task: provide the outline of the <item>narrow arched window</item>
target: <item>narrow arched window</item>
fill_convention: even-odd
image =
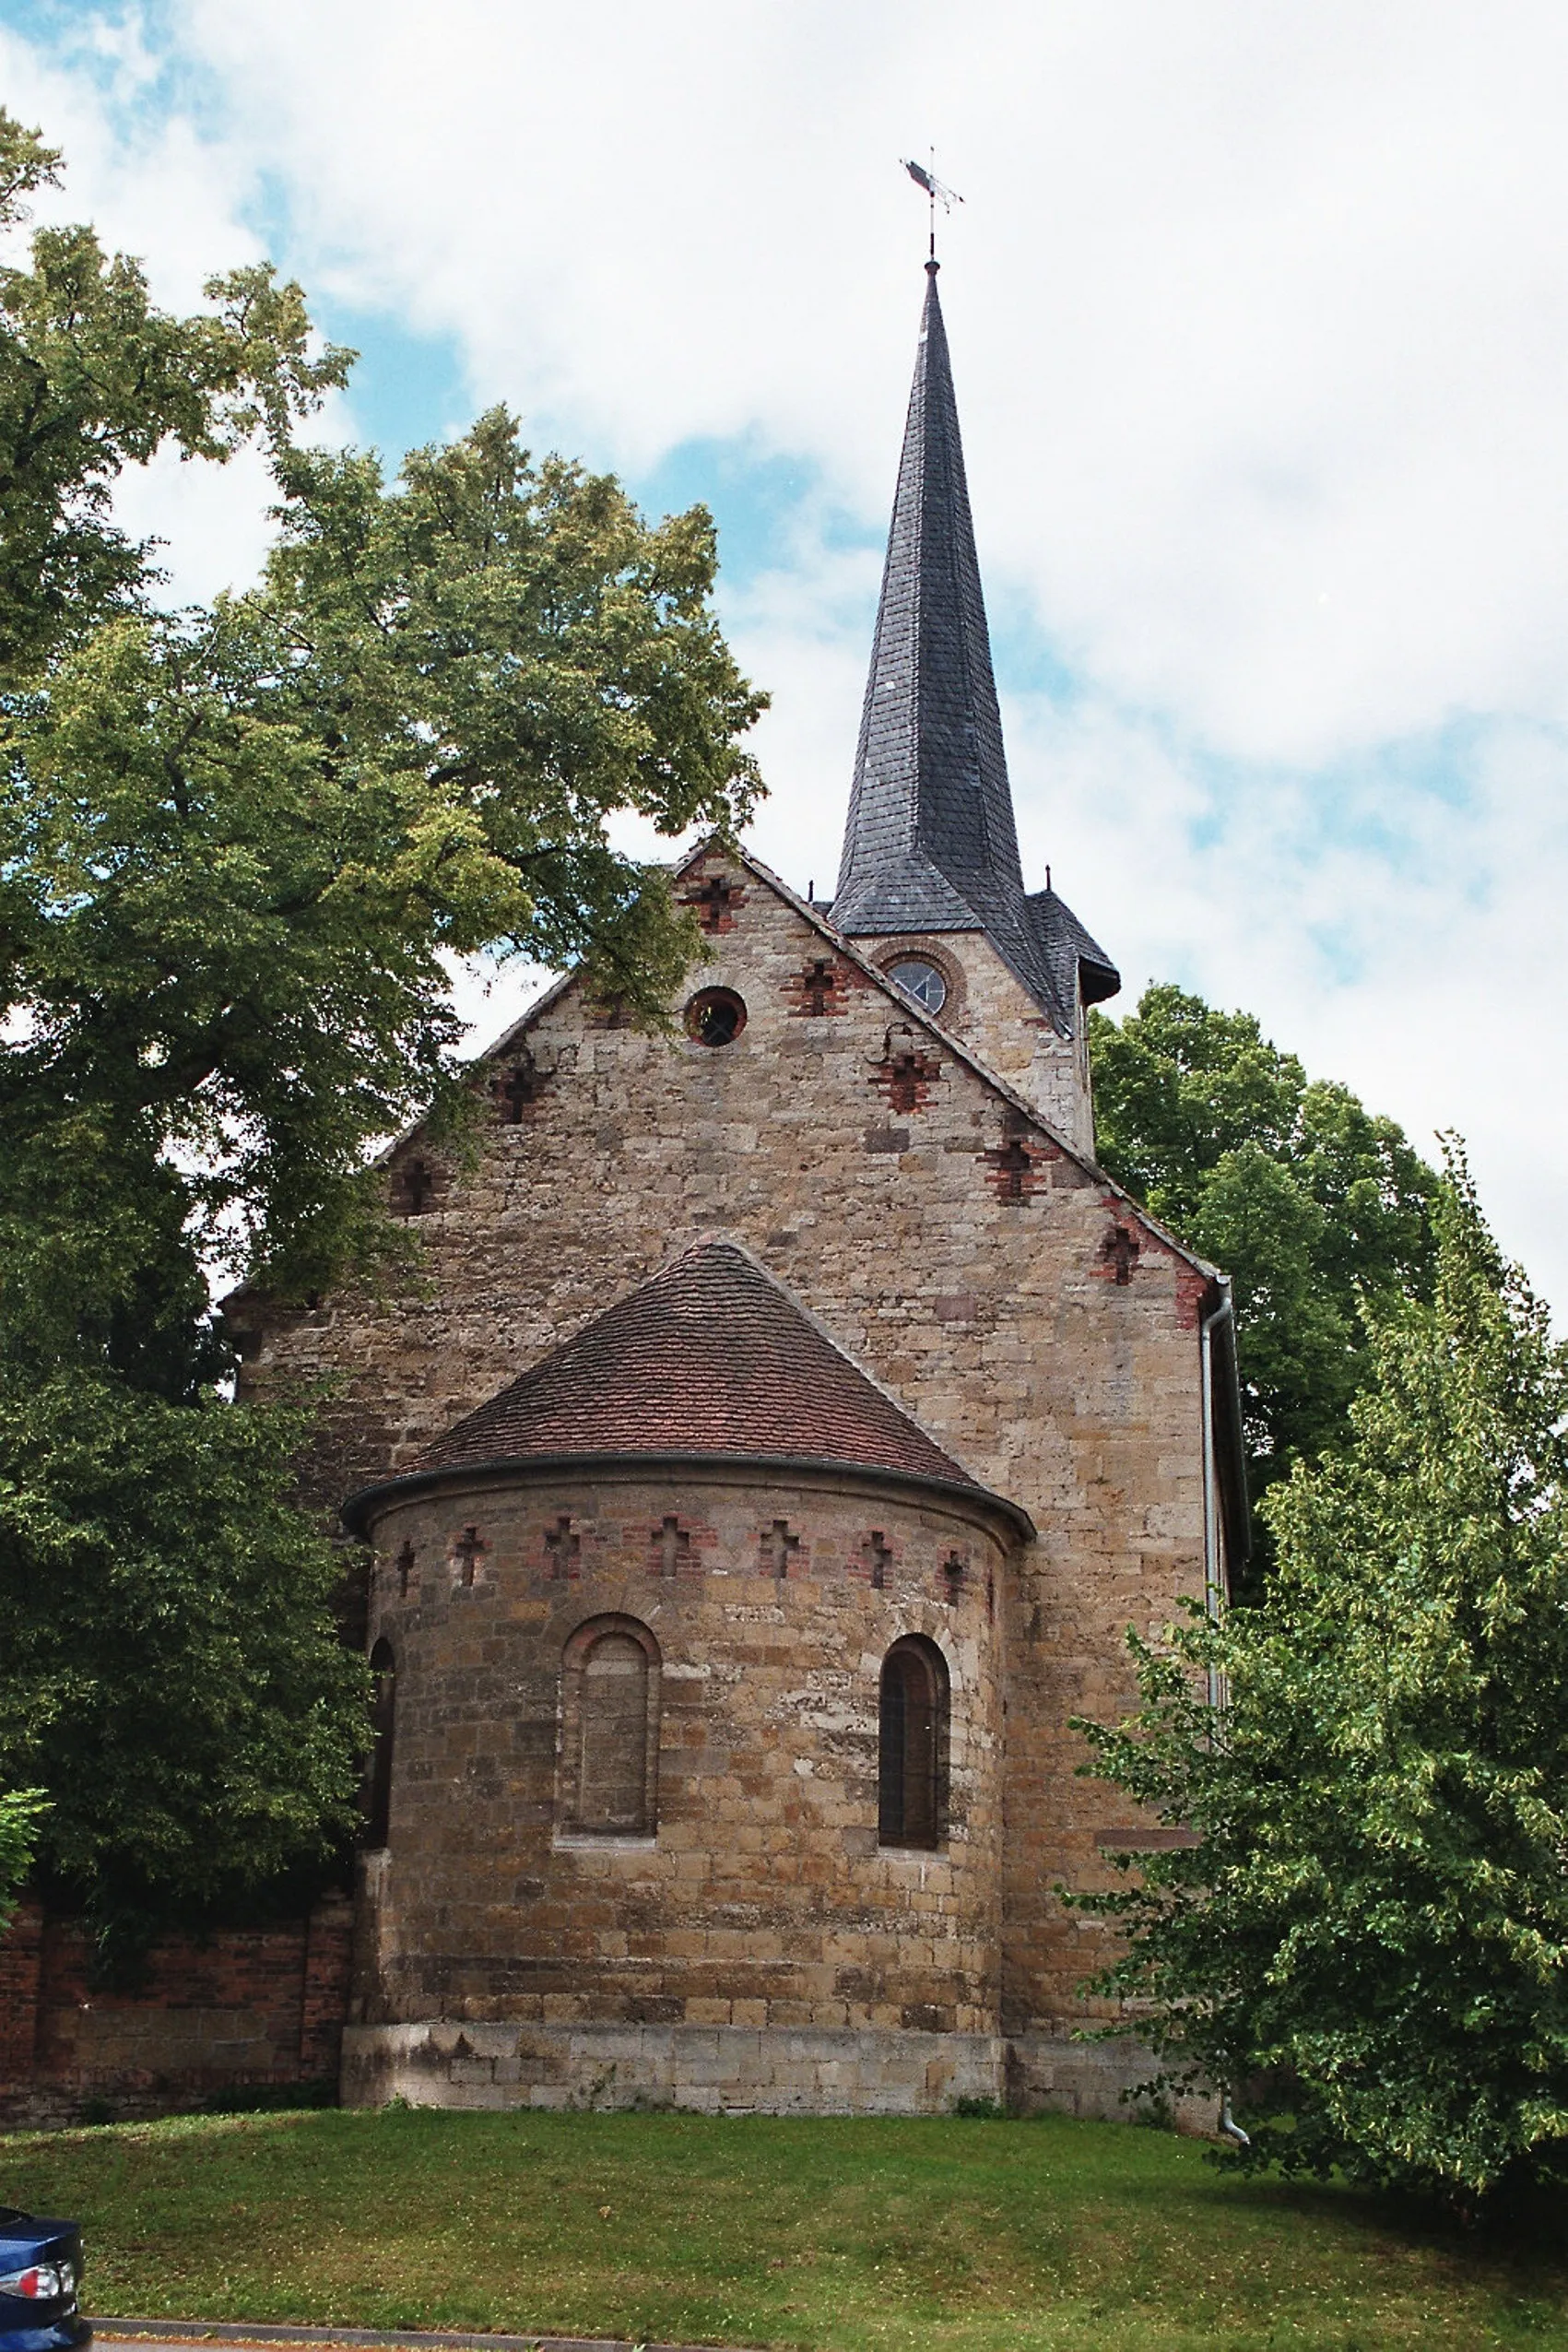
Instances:
[[[372,1745],[369,1760],[365,1794],[365,1843],[371,1848],[385,1848],[389,1839],[395,1703],[395,1664],[391,1644],[383,1638],[377,1641],[371,1653]]]
[[[659,1652],[652,1633],[636,1620],[619,1617],[592,1621],[571,1638],[566,1656],[564,1744],[566,1826],[589,1835],[653,1836],[656,1827]]]
[[[931,1850],[939,1846],[944,1833],[948,1774],[949,1680],[946,1663],[936,1645],[921,1637],[907,1637],[895,1643],[883,1661],[880,1684],[878,1770],[878,1840],[881,1846]]]

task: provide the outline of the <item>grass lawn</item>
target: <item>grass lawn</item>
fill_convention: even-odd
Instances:
[[[1509,2240],[1467,2240],[1396,2206],[1340,2190],[1303,2191],[1222,2176],[1197,2144],[1149,2130],[1047,2118],[1025,2122],[457,2113],[395,2110],[196,2119],[0,2138],[0,2200],[81,2219],[88,2234],[89,2309],[122,2315],[574,2333],[816,2348],[942,2347],[944,2352],[1034,2352],[1034,2347],[1257,2347],[1376,2352],[1386,2346],[1568,2346],[1568,2201]]]

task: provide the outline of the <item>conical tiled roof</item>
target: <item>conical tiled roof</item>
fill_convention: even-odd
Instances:
[[[949,360],[933,260],[928,278],[832,922],[846,936],[984,929],[1064,1035],[1073,1032],[1080,957],[1087,999],[1109,995],[1119,984],[1114,966],[1053,892],[1025,897]]]
[[[821,1461],[974,1487],[977,1483],[855,1365],[744,1250],[729,1243],[700,1244],[461,1421],[422,1456],[413,1473],[580,1454],[712,1456]]]

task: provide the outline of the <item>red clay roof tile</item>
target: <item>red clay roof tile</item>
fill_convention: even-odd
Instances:
[[[838,1349],[747,1252],[728,1243],[698,1245],[464,1419],[421,1456],[416,1472],[540,1456],[584,1453],[737,1455],[831,1461],[973,1486],[976,1482]]]

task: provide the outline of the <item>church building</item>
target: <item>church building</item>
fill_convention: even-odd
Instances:
[[[1151,1840],[1117,1793],[1087,1778],[1073,1716],[1114,1717],[1132,1696],[1126,1630],[1156,1633],[1188,1596],[1220,1597],[1247,1534],[1230,1303],[1224,1279],[1155,1223],[1097,1167],[1085,1020],[1120,984],[1110,957],[1051,887],[1028,890],[1020,866],[935,263],[931,263],[836,895],[808,902],[741,846],[709,839],[674,874],[712,951],[681,991],[674,1036],[643,1034],[567,975],[474,1066],[485,1109],[476,1159],[458,1164],[416,1129],[384,1161],[394,1208],[418,1223],[422,1268],[400,1295],[296,1307],[243,1297],[247,1391],[321,1371],[337,1376],[331,1476],[348,1528],[374,1549],[367,1616],[381,1726],[356,1907],[343,2098],[460,2106],[666,2105],[711,2110],[938,2112],[966,2096],[1112,2114],[1138,2063],[1121,2045],[1076,2040],[1103,1932],[1061,1904],[1059,1886],[1105,1884],[1109,1852]]]

